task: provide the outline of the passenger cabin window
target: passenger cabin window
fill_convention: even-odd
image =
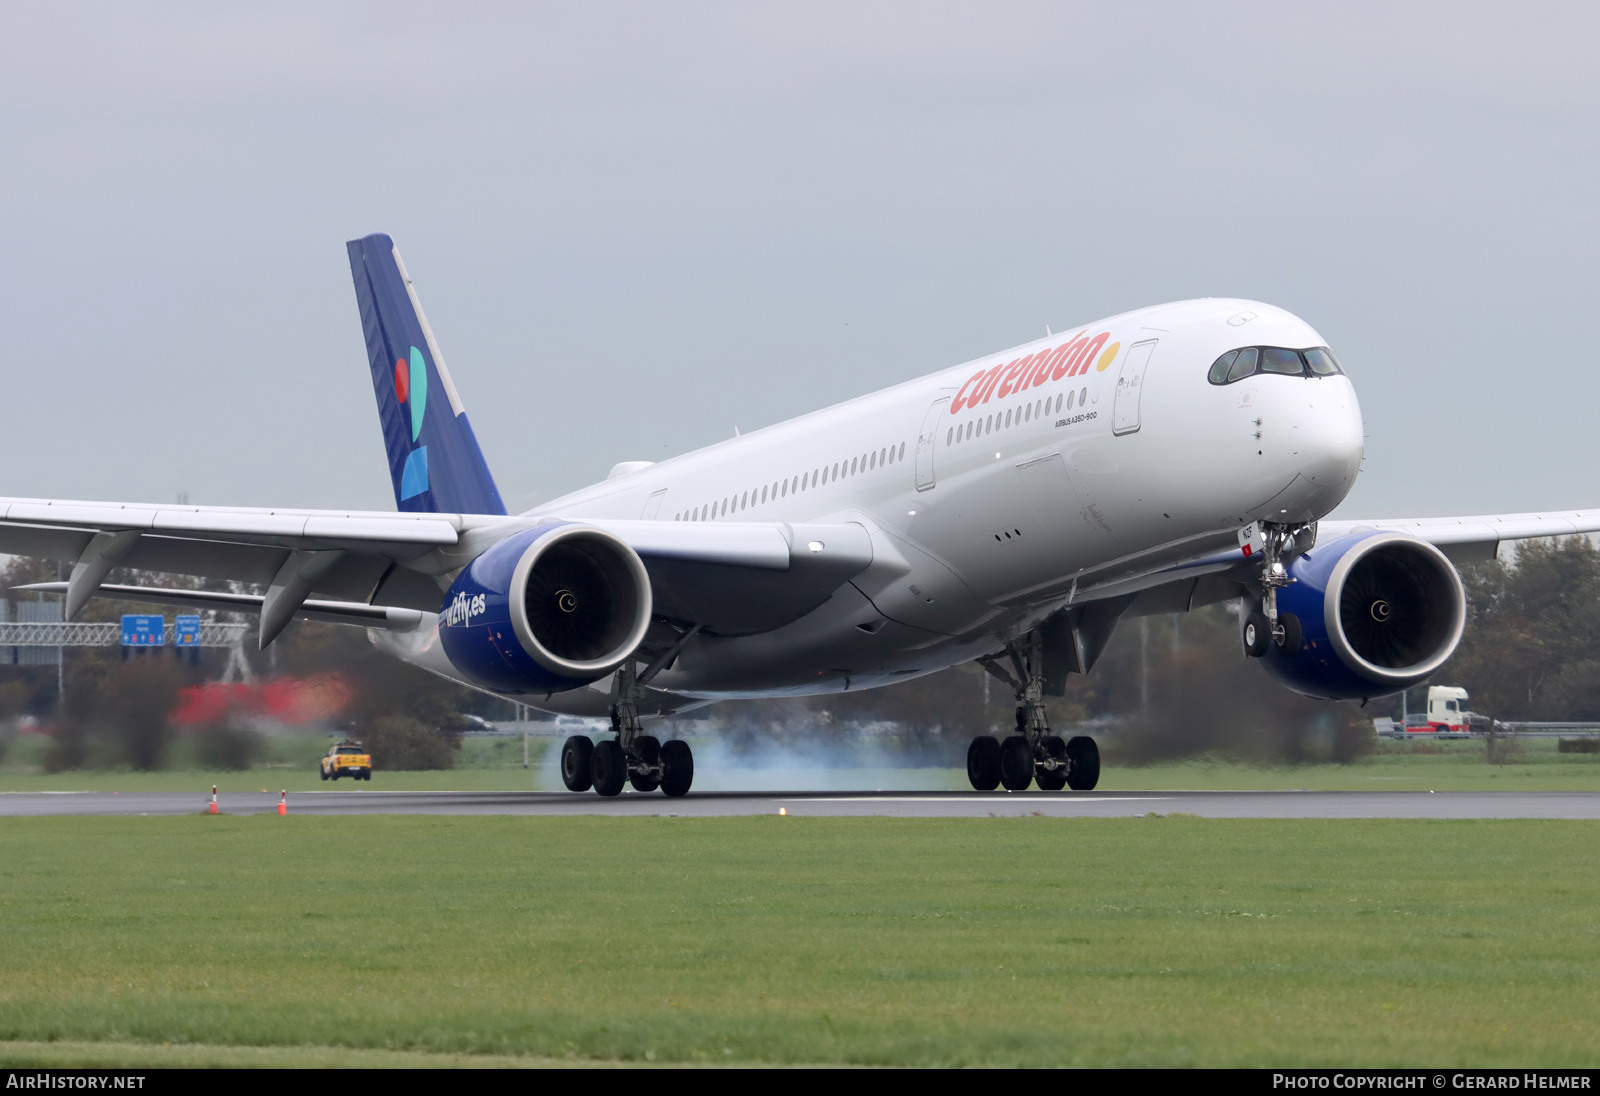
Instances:
[[[1216,385],[1227,384],[1258,373],[1270,373],[1289,376],[1310,377],[1341,375],[1342,370],[1327,347],[1319,347],[1303,350],[1278,347],[1249,347],[1230,351],[1222,355],[1213,363],[1208,372],[1209,383]]]

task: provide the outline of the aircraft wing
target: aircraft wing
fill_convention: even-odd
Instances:
[[[1428,518],[1325,520],[1318,524],[1317,540],[1324,542],[1352,533],[1374,530],[1406,532],[1438,547],[1456,564],[1494,558],[1501,541],[1573,535],[1600,532],[1600,509],[1530,513]]]
[[[1317,524],[1316,542],[1324,544],[1349,534],[1373,531],[1404,532],[1435,545],[1456,565],[1493,559],[1503,541],[1600,533],[1600,509],[1425,518],[1323,520]],[[1103,610],[1130,617],[1180,612],[1245,595],[1259,565],[1255,560],[1230,549],[1163,569],[1101,584],[1081,597],[1084,602],[1101,602]]]
[[[72,562],[71,580],[33,588],[66,594],[69,619],[93,595],[261,614],[263,646],[295,616],[401,630],[417,627],[421,612],[437,612],[450,576],[491,545],[525,528],[568,519],[599,527],[621,538],[638,552],[650,575],[657,614],[727,635],[763,631],[795,619],[828,598],[837,587],[872,561],[870,538],[859,524],[792,525],[784,523],[699,523],[522,516],[239,508],[0,498],[0,552]],[[189,575],[266,587],[266,594],[221,593],[164,588],[103,585],[114,568]]]

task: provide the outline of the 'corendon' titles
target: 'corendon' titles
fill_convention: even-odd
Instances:
[[[1066,343],[977,372],[963,384],[949,409],[952,415],[987,402],[993,397],[1003,398],[1054,381],[1086,373],[1094,362],[1103,371],[1114,358],[1121,343],[1113,343],[1107,348],[1108,332],[1102,332],[1090,339],[1082,332]]]

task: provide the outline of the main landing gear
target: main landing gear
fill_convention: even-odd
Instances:
[[[1283,559],[1285,549],[1292,549],[1296,554],[1308,550],[1315,538],[1315,525],[1292,526],[1263,522],[1262,527],[1265,541],[1259,583],[1262,590],[1262,601],[1246,615],[1241,634],[1243,650],[1247,657],[1260,658],[1274,645],[1283,656],[1293,656],[1300,651],[1304,643],[1301,621],[1292,613],[1280,613],[1277,608],[1277,591],[1293,583]]]
[[[657,738],[642,733],[635,697],[637,682],[631,666],[619,672],[619,698],[611,712],[612,733],[617,737],[594,742],[586,736],[572,736],[563,744],[560,761],[563,782],[569,791],[580,792],[593,788],[600,796],[616,797],[627,783],[640,793],[660,790],[669,797],[682,797],[691,789],[694,773],[693,755],[688,743],[675,739],[662,744]]]
[[[1014,688],[1017,700],[1015,733],[1001,740],[985,735],[973,738],[967,754],[968,779],[976,790],[989,791],[1003,785],[1007,790],[1021,791],[1036,783],[1041,790],[1055,791],[1068,787],[1076,791],[1092,790],[1098,782],[1100,763],[1097,745],[1091,737],[1076,736],[1067,741],[1051,732],[1043,701],[1043,638],[1037,630],[1023,640],[1008,644],[1005,652],[1015,676],[998,663],[998,656],[978,660],[986,670]]]

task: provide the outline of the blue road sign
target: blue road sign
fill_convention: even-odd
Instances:
[[[121,617],[121,641],[123,646],[147,647],[145,646],[159,647],[165,645],[165,617],[160,615],[126,614]]]
[[[199,615],[191,615],[181,614],[174,617],[174,631],[175,647],[198,647],[200,643],[201,619]]]

